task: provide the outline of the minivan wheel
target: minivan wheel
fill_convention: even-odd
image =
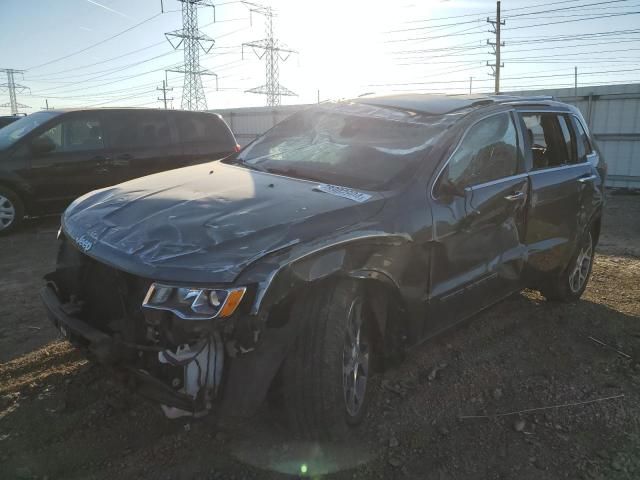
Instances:
[[[541,288],[541,292],[548,300],[559,301],[574,301],[579,299],[585,290],[590,276],[593,264],[594,250],[593,237],[591,232],[587,231],[579,243],[575,253],[565,271],[560,275]]]
[[[0,186],[0,235],[8,233],[16,228],[22,220],[24,216],[24,205],[16,193],[6,187]]]
[[[319,439],[326,438],[337,439],[342,438],[350,432],[350,428],[360,423],[364,417],[371,395],[370,380],[373,351],[367,315],[368,311],[364,289],[361,284],[348,280],[337,280],[306,292],[297,299],[291,310],[291,321],[301,321],[301,326],[297,338],[283,365],[282,376],[285,407],[294,431],[305,437]]]

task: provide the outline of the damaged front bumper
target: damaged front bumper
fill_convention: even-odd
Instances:
[[[50,319],[59,331],[75,346],[84,352],[87,357],[109,368],[129,386],[134,388],[139,394],[148,399],[161,404],[164,412],[170,418],[185,416],[201,416],[207,413],[211,408],[221,382],[224,362],[224,345],[218,332],[211,332],[191,344],[183,344],[174,349],[168,349],[157,346],[132,343],[102,331],[75,316],[79,313],[78,306],[75,302],[62,302],[54,284],[50,282],[41,290],[40,295]],[[148,364],[155,363],[156,376],[139,364],[144,363]],[[145,356],[147,361],[140,362]],[[156,375],[160,371],[164,375]]]

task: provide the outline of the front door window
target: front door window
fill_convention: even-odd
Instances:
[[[69,152],[99,150],[104,148],[104,140],[101,122],[97,119],[89,117],[84,118],[72,118],[65,120],[51,128],[40,136],[47,137],[52,141],[55,146],[54,152]]]
[[[461,188],[485,183],[514,175],[517,171],[518,165],[518,156],[517,135],[515,127],[509,113],[501,113],[480,121],[470,128],[460,145],[449,161],[445,174],[445,179],[451,184]]]

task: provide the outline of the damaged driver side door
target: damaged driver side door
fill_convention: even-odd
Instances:
[[[429,297],[429,313],[425,327],[427,335],[435,333],[471,315],[520,288],[521,277],[526,253],[523,243],[525,228],[525,208],[529,194],[529,183],[524,169],[520,135],[511,112],[501,112],[481,119],[468,128],[457,148],[442,168],[433,188],[434,246],[431,267],[431,289]]]

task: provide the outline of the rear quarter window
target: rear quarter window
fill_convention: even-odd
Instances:
[[[177,121],[178,131],[182,142],[191,143],[204,143],[215,144],[232,151],[236,143],[232,134],[227,126],[221,119],[214,115],[204,114],[183,114],[178,116]]]

